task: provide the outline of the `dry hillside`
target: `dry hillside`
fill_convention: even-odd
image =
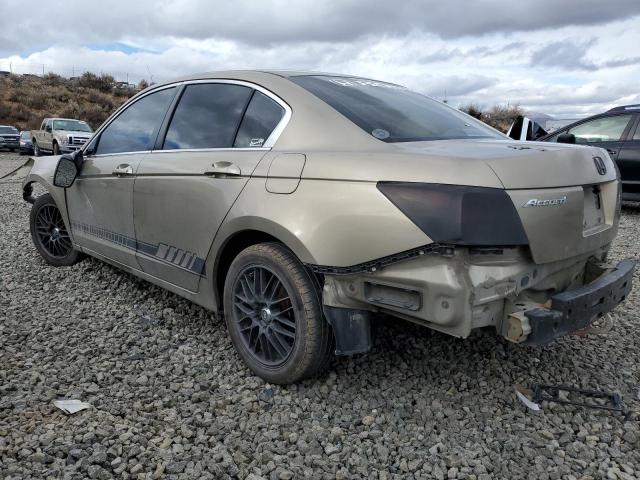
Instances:
[[[137,91],[137,89],[115,89],[113,77],[106,75],[98,76],[91,73],[85,73],[81,77],[71,80],[51,73],[42,77],[27,75],[11,75],[0,79],[0,124],[16,126],[20,130],[39,128],[43,117],[65,117],[85,120],[95,129],[119,106]]]

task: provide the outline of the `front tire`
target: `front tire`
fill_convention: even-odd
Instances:
[[[60,149],[57,143],[54,142],[53,145],[53,155],[60,155]]]
[[[308,272],[290,250],[278,243],[264,243],[251,246],[241,252],[233,261],[227,274],[224,289],[224,303],[225,321],[234,346],[243,360],[254,373],[270,383],[283,384],[293,383],[317,374],[326,367],[332,354],[333,339],[330,327],[323,316],[318,292]]]
[[[34,156],[39,157],[41,156],[41,151],[36,141],[34,139],[33,144]]]
[[[76,263],[82,259],[82,254],[74,249],[68,231],[61,214],[53,198],[50,194],[45,194],[37,198],[33,205],[30,215],[30,228],[33,243],[40,254],[48,264],[55,266],[70,266]]]

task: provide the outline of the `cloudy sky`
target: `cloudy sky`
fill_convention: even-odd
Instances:
[[[464,1],[420,0],[236,0],[232,1],[194,0],[58,0],[52,1],[0,0],[0,69],[29,74],[51,71],[67,76],[87,70],[112,74],[116,79],[136,82],[142,78],[158,81],[193,72],[242,68],[309,69],[359,75],[402,84],[456,106],[473,102],[483,107],[508,103],[564,118],[596,113],[617,104],[640,103],[640,0],[551,0],[521,1],[473,0]],[[11,23],[6,12],[15,12]]]

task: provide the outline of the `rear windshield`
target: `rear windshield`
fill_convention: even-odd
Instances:
[[[490,138],[505,139],[505,137],[484,124],[446,105],[397,85],[372,80],[349,77],[319,76],[298,76],[290,77],[292,81],[318,97],[375,138],[387,142],[405,142],[437,140],[481,138]]]
[[[18,130],[16,128],[12,127],[0,126],[0,134],[18,134]]]
[[[82,121],[74,120],[53,120],[53,129],[57,130],[78,131],[91,133],[92,131],[88,124]]]

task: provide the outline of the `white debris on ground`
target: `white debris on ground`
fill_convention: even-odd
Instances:
[[[532,413],[517,400],[512,385],[561,384],[622,393],[627,408],[640,410],[640,277],[636,272],[634,292],[614,314],[614,328],[605,335],[564,338],[544,347],[526,347],[507,344],[489,332],[480,332],[463,341],[398,321],[379,326],[371,354],[335,360],[327,374],[289,387],[272,386],[251,374],[236,355],[223,325],[203,308],[91,258],[70,268],[51,268],[40,259],[31,242],[28,225],[29,205],[22,201],[19,179],[0,182],[0,479],[72,478],[191,479],[237,478],[266,479],[318,478],[427,479],[640,479],[640,432],[638,420],[624,422],[615,414],[548,403],[541,412]],[[640,258],[640,206],[625,207],[611,259]],[[57,398],[81,399],[93,406],[90,411],[68,416],[51,404]],[[0,153],[0,169],[21,157]]]
[[[69,415],[73,414],[91,407],[90,403],[83,402],[77,399],[62,399],[53,401],[53,405]]]

